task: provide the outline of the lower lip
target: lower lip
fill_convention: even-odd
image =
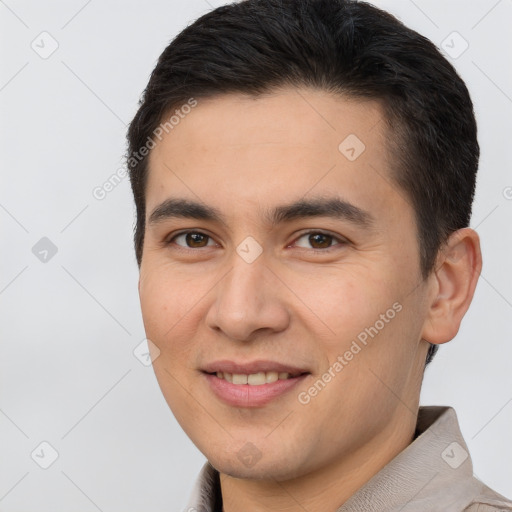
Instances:
[[[309,374],[305,374],[284,380],[278,380],[272,383],[268,383],[260,385],[236,385],[231,383],[212,374],[204,373],[205,376],[214,394],[229,405],[237,407],[257,407],[262,406],[291,390],[306,378]]]

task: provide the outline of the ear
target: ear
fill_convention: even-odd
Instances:
[[[458,332],[462,319],[471,303],[482,266],[482,259],[479,236],[472,228],[463,228],[453,233],[440,250],[437,259],[435,269],[429,278],[431,290],[429,297],[428,311],[427,318],[422,331],[422,339],[434,344],[441,344],[452,340]]]

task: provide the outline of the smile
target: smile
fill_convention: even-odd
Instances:
[[[269,371],[267,372],[260,372],[249,374],[236,373],[220,372],[216,372],[216,377],[224,380],[235,385],[243,385],[258,386],[273,383],[279,380],[287,380],[294,377],[290,373],[286,372]]]

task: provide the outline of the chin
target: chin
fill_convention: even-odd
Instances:
[[[246,460],[236,452],[232,454],[225,454],[218,456],[207,456],[209,462],[216,470],[225,475],[235,478],[254,480],[262,480],[285,481],[296,478],[305,474],[305,466],[297,461],[291,461],[283,455],[276,453],[272,453],[272,460],[267,458],[262,455],[260,459]]]

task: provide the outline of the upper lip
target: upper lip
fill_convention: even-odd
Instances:
[[[252,374],[260,372],[268,372],[273,371],[278,372],[286,372],[292,375],[298,375],[309,372],[305,369],[290,365],[274,361],[264,360],[257,360],[246,362],[237,362],[229,360],[218,360],[205,365],[202,369],[204,372],[209,373],[223,372],[235,374]]]

